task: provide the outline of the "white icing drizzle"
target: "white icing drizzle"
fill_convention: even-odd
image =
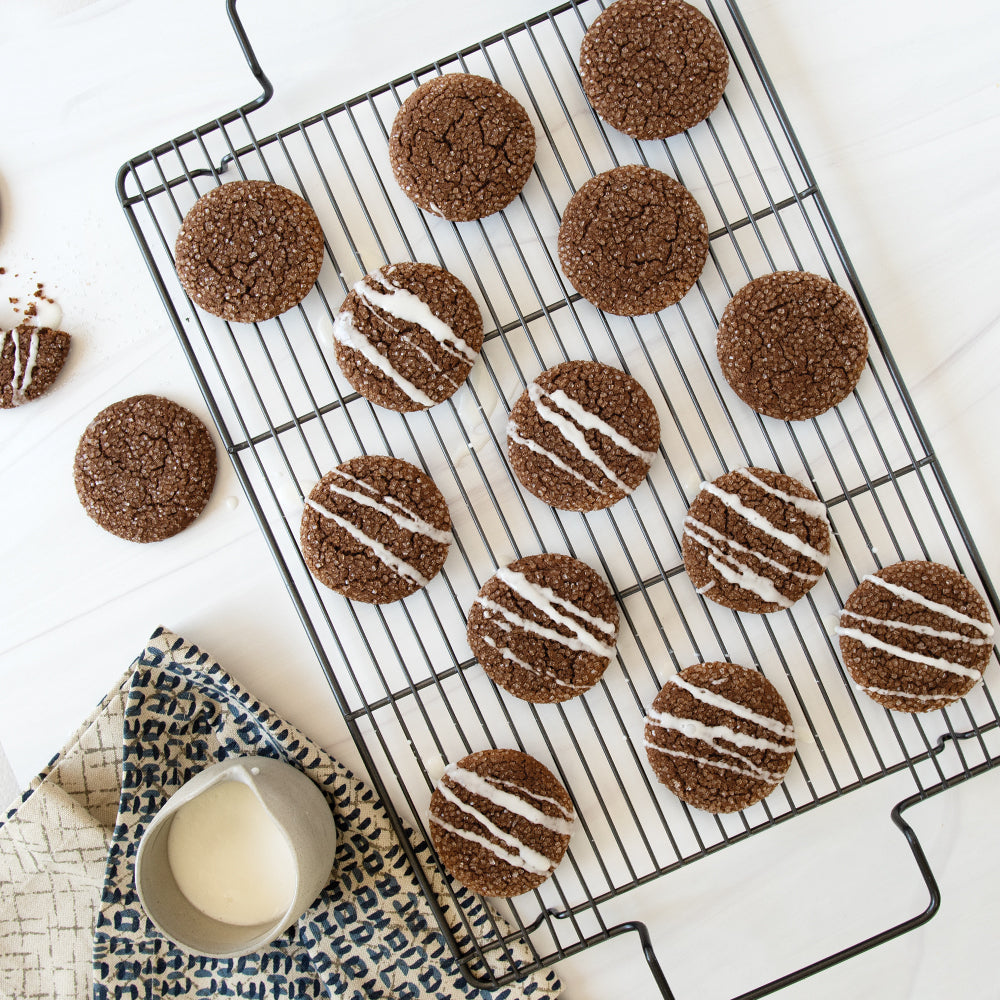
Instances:
[[[730,771],[773,784],[777,784],[784,776],[755,767],[753,770],[725,762],[707,758],[671,748],[660,746],[648,740],[643,740],[645,747],[666,755],[695,761],[704,765]]]
[[[630,493],[631,489],[607,464],[587,442],[583,432],[573,421],[556,412],[551,406],[543,405],[543,398],[551,398],[535,381],[527,386],[528,395],[541,419],[553,425],[570,445],[580,454],[583,459],[597,467],[608,480],[624,493]],[[603,424],[603,420],[597,422]]]
[[[905,699],[910,699],[923,702],[953,700],[954,696],[950,695],[934,694],[913,693],[897,690],[893,690],[867,685],[858,685],[859,689],[873,694],[877,694],[886,697],[891,697]]]
[[[663,729],[677,731],[690,738],[703,742],[722,753],[742,757],[742,755],[719,746],[717,740],[724,740],[736,747],[792,754],[795,749],[794,745],[783,744],[761,737],[755,737],[723,725],[710,726],[688,717],[680,717],[650,708],[646,721]]]
[[[504,861],[511,865],[536,874],[545,875],[554,870],[554,866],[549,859],[537,852],[532,851],[524,845],[519,845],[517,854],[511,853],[487,838],[475,832],[458,828],[448,823],[434,814],[430,814],[429,819],[447,832],[478,844],[491,852]],[[530,852],[538,858],[544,858],[544,865],[528,856],[523,856],[521,851]],[[457,802],[457,798],[448,793]]]
[[[961,623],[969,625],[976,628],[985,635],[989,637],[993,636],[994,630],[991,624],[965,614],[944,604],[930,600],[917,592],[889,582],[876,575],[866,575],[863,580],[884,588],[900,598],[913,602]]]
[[[377,271],[368,276],[384,288],[393,290],[386,294],[373,291],[364,279],[354,285],[353,289],[368,305],[375,306],[397,319],[417,325],[428,332],[448,353],[474,363],[479,353],[450,327],[433,313],[429,306],[416,294],[394,283]]]
[[[40,337],[37,329],[32,329],[29,338],[28,354],[24,361],[23,368],[21,363],[20,340],[18,330],[8,331],[12,341],[14,351],[11,383],[12,397],[11,401],[12,405],[18,405],[26,401],[28,388],[32,382]],[[2,350],[2,343],[0,343],[0,350]],[[6,331],[3,338],[6,339]]]
[[[574,400],[561,389],[546,392],[534,381],[529,387],[529,395],[536,404],[541,396],[547,396],[557,407],[565,412],[575,421],[586,429],[593,429],[607,437],[620,448],[650,464],[656,457],[656,450],[649,451],[639,447],[609,424]]]
[[[582,473],[568,465],[567,463],[554,453],[540,445],[532,439],[526,438],[519,433],[513,420],[509,420],[507,427],[507,437],[509,441],[527,448],[531,451],[544,456],[556,467],[580,480],[590,489],[601,495],[606,495],[607,491]]]
[[[881,619],[849,611],[846,608],[842,610],[842,614],[871,625],[884,625],[890,628],[908,631],[914,633],[943,639],[951,641],[963,642],[972,645],[992,645],[992,639],[971,637],[957,632],[937,630],[929,626],[908,623],[892,619]]]
[[[821,574],[815,574],[794,570],[779,561],[754,550],[730,538],[703,522],[691,516],[687,516],[684,521],[685,528],[694,528],[716,541],[724,544],[734,550],[748,554],[760,562],[772,566],[781,572],[815,584],[821,577]],[[736,565],[742,565],[730,555],[714,547],[710,547],[718,554]],[[697,541],[702,542],[701,538],[692,531],[685,530],[685,534]]]
[[[449,531],[436,528],[411,510],[407,508],[395,497],[387,496],[380,502],[357,490],[345,489],[331,482],[327,487],[331,492],[347,497],[353,501],[383,513],[401,527],[412,532],[425,535],[434,541],[446,545],[450,543],[451,535]],[[353,484],[370,488],[370,486],[350,475],[337,470],[337,475]],[[386,506],[390,501],[402,509],[404,513],[399,513]]]
[[[537,676],[546,678],[558,686],[576,690],[585,690],[588,685],[580,685],[565,681],[560,678],[552,671],[536,665],[531,664],[519,657],[507,647],[499,647],[491,636],[483,634],[480,637],[485,643],[498,652],[501,657],[524,670]]]
[[[801,497],[781,490],[767,483],[751,473],[748,468],[735,469],[735,472],[752,482],[766,492],[777,497],[783,501],[796,507],[805,514],[828,524],[827,509],[825,504],[820,500]]]
[[[526,619],[500,604],[484,597],[477,597],[474,603],[479,605],[483,610],[500,616],[512,625],[555,642],[575,651],[592,653],[609,658],[614,654],[614,647],[605,644],[585,630],[575,629],[574,635],[566,636],[555,630]],[[504,623],[497,622],[502,628]]]
[[[712,707],[722,710],[770,731],[783,738],[794,740],[795,736],[794,726],[756,712],[741,704],[726,698],[719,694],[693,684],[679,675],[674,675],[668,682],[683,690],[699,701]],[[711,683],[721,683],[723,679],[719,678]]]
[[[515,789],[523,795],[531,799],[547,802],[559,810],[559,811],[568,821],[572,822],[575,818],[575,813],[571,805],[568,807],[558,800],[552,797],[540,794],[536,791],[525,788],[512,781],[492,777],[493,784]]]
[[[614,647],[599,640],[589,631],[572,618],[562,614],[556,609],[556,605],[566,608],[571,614],[592,625],[605,634],[613,638],[617,632],[616,626],[605,619],[592,615],[573,603],[560,597],[550,588],[531,583],[522,573],[505,566],[497,570],[495,577],[554,622],[569,629],[596,654],[609,657],[613,655]]]
[[[520,795],[509,792],[497,787],[486,778],[473,771],[451,764],[445,771],[445,777],[478,796],[527,820],[531,823],[545,828],[560,835],[568,836],[572,834],[574,827],[573,818],[568,819],[550,816],[527,801]]]
[[[737,495],[725,491],[711,483],[706,482],[701,485],[702,490],[716,497],[742,517],[750,524],[784,544],[789,548],[802,554],[816,562],[819,566],[825,569],[829,560],[829,554],[822,552],[801,539],[796,535],[776,527],[762,514],[756,510],[745,505]]]
[[[325,508],[310,498],[306,498],[305,504],[323,516],[331,520],[365,545],[372,549],[373,553],[381,562],[400,576],[413,580],[421,587],[425,586],[429,583],[429,579],[413,566],[393,553],[388,548],[369,536],[351,522]]]
[[[894,656],[954,674],[971,678],[978,681],[982,676],[981,672],[972,668],[941,658],[931,657],[906,649],[902,647],[884,642],[862,630],[842,627],[835,629],[836,635],[855,639],[867,648],[880,650]]]
[[[371,364],[394,382],[410,399],[424,407],[432,406],[437,402],[426,393],[399,373],[388,358],[380,352],[376,348],[354,325],[353,318],[349,311],[340,311],[334,324],[332,334],[334,341],[357,351]]]

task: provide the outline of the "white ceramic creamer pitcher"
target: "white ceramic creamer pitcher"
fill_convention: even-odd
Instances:
[[[170,797],[144,832],[136,855],[135,885],[143,909],[162,933],[188,951],[211,957],[232,957],[257,951],[283,933],[310,905],[329,880],[336,848],[336,827],[329,805],[319,788],[301,771],[282,761],[260,756],[234,757],[205,768]]]

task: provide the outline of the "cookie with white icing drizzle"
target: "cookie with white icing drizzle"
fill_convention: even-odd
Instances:
[[[540,499],[557,508],[574,511],[592,511],[608,507],[630,494],[646,477],[659,445],[660,430],[657,412],[648,394],[634,378],[617,368],[594,361],[566,361],[542,372],[529,384],[512,409],[506,431],[508,455],[512,469],[523,486]]]
[[[966,577],[946,565],[919,559],[896,563],[865,577],[845,602],[837,631],[841,653],[851,677],[868,696],[891,710],[915,713],[942,708],[967,694],[980,680],[992,654],[994,631],[987,603]]]
[[[464,284],[448,271],[430,264],[406,262],[386,265],[356,283],[347,296],[334,323],[333,334],[337,363],[353,388],[375,404],[401,412],[421,410],[448,399],[466,380],[483,344],[483,324],[477,304]]]
[[[727,662],[712,662],[692,665],[667,681],[655,698],[645,720],[644,741],[650,765],[659,780],[682,800],[697,808],[716,813],[744,810],[770,794],[784,779],[795,752],[795,739],[792,719],[785,702],[771,682],[755,670]]]
[[[451,522],[446,502],[434,482],[420,469],[401,459],[385,456],[362,456],[344,463],[326,474],[306,498],[299,533],[304,558],[312,574],[324,585],[349,598],[370,603],[388,603],[412,594],[427,584],[441,569],[449,552]]]
[[[38,397],[48,389],[64,366],[70,344],[70,335],[64,332],[23,323],[14,330],[0,332],[0,408],[12,408]]]
[[[830,555],[830,531],[825,506],[808,487],[791,477],[767,469],[752,467],[730,471],[711,483],[703,483],[683,522],[682,551],[686,570],[697,591],[717,603],[741,612],[768,613],[790,607],[813,587],[824,574]]]
[[[448,766],[432,794],[428,815],[429,835],[445,869],[465,887],[487,896],[512,897],[536,888],[551,876],[566,851],[575,822],[575,811],[566,789],[547,767],[530,755],[514,749],[491,749],[473,753]]]
[[[534,703],[563,702],[585,692],[599,680],[614,654],[620,616],[612,593],[600,574],[583,562],[564,554],[543,554],[522,558],[498,570],[482,587],[468,615],[468,642],[489,677],[512,695]]]

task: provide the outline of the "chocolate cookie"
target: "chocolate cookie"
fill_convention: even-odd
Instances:
[[[0,408],[11,408],[38,397],[48,389],[61,371],[66,359],[70,344],[69,333],[23,324],[11,331],[0,331]]]
[[[811,490],[793,478],[767,469],[750,467],[728,472],[711,483],[704,483],[686,515],[681,546],[686,570],[697,591],[719,604],[743,612],[770,613],[790,606],[816,584],[826,569],[830,551],[830,531],[825,506]]]
[[[465,381],[483,343],[482,317],[473,297],[458,278],[437,266],[421,263],[403,263],[384,266],[357,283],[345,299],[334,325],[333,336],[338,364],[353,388],[373,402],[389,409],[406,412],[427,408],[450,397]]]
[[[322,264],[325,240],[316,213],[299,195],[275,183],[253,180],[228,182],[202,196],[186,214],[175,242],[176,269],[182,286],[194,302],[208,312],[231,322],[255,323],[271,319],[300,302],[315,284]]]
[[[970,582],[957,571],[945,565],[927,561],[902,561],[865,577],[846,601],[837,631],[841,653],[850,675],[866,694],[889,709],[913,713],[942,708],[967,694],[981,678],[993,650],[993,629],[988,605]]]
[[[738,291],[723,312],[717,339],[717,354],[724,376],[739,397],[758,413],[784,420],[802,420],[819,415],[846,398],[856,387],[867,361],[867,328],[856,303],[846,291],[821,276],[803,272],[776,272],[755,279]]]
[[[393,173],[403,192],[421,209],[449,220],[469,221],[489,216],[509,204],[526,184],[535,160],[535,131],[522,105],[498,83],[469,73],[453,73],[431,79],[417,88],[403,103],[394,120],[389,139],[389,155]]]
[[[306,498],[299,535],[305,560],[311,572],[324,585],[354,600],[380,604],[399,600],[425,586],[442,568],[449,550],[451,521],[446,503],[434,482],[418,468],[403,460],[386,456],[362,456],[341,464],[321,479]]]
[[[501,569],[483,585],[468,616],[468,643],[489,677],[512,695],[533,703],[562,702],[585,692],[599,680],[613,656],[620,617],[615,600],[602,576],[583,562],[562,554],[544,554],[522,558]]]
[[[131,542],[154,542],[173,536],[192,523],[204,508],[213,490],[217,467],[215,446],[206,427],[194,414],[170,400],[154,395],[137,395],[111,405],[98,414],[84,432],[75,454],[74,477],[78,497],[88,515],[107,531]]]
[[[492,749],[473,753],[448,766],[432,796],[427,819],[431,840],[446,870],[464,886],[485,896],[510,897],[532,890],[550,877],[565,853],[575,821],[575,811],[566,790],[549,769],[528,754],[512,749]]]
[[[557,243],[561,269],[574,288],[585,298],[603,311],[626,316],[654,313],[680,300],[696,282],[707,259],[709,240],[705,217],[690,191],[666,174],[646,166],[626,165],[608,170],[585,183],[571,198],[562,217]]]
[[[645,478],[658,449],[660,430],[656,410],[649,396],[635,379],[616,368],[594,361],[567,361],[542,372],[525,390],[513,407],[506,429],[508,456],[513,471],[523,486],[542,501],[564,510],[589,511],[605,508],[630,494]]]
[[[682,800],[695,807],[715,813],[732,812],[748,808],[771,793],[784,779],[796,749],[792,718],[781,695],[763,675],[748,668],[723,661],[692,665],[667,681],[654,700],[645,721],[644,737],[648,760],[658,779]]]
[[[708,116],[721,99],[727,81],[729,60],[724,42],[713,24],[695,8],[680,0],[617,0],[595,20],[583,39],[580,56],[581,81],[586,94],[595,111],[612,126],[637,139],[661,139],[683,132]]]

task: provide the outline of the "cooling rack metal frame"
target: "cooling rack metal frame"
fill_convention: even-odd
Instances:
[[[605,920],[602,906],[683,866],[891,774],[909,772],[917,790],[892,810],[929,892],[927,907],[907,920],[740,995],[761,997],[924,923],[938,909],[938,887],[904,811],[1000,762],[993,654],[986,681],[958,704],[924,717],[888,713],[854,690],[837,656],[830,622],[862,575],[901,558],[927,558],[955,565],[985,592],[996,616],[998,599],[821,194],[735,0],[706,4],[730,51],[732,73],[723,102],[707,121],[665,142],[635,142],[602,125],[584,99],[575,65],[580,41],[604,0],[573,0],[356,98],[260,138],[250,120],[274,95],[236,11],[236,0],[227,0],[230,22],[262,93],[243,106],[127,161],[116,179],[120,202],[230,458],[358,749],[452,949],[470,981],[495,988],[616,935],[635,932],[660,993],[673,996],[643,924]],[[660,413],[664,439],[647,483],[608,511],[580,516],[550,509],[522,491],[504,461],[503,430],[509,406],[537,371],[568,358],[595,358],[629,370],[650,392]],[[469,896],[414,850],[427,835],[423,813],[444,762],[486,746],[517,746],[550,765],[574,797],[581,825],[561,866],[542,888],[496,907],[495,916],[474,927],[465,911]],[[641,741],[643,711],[668,674],[710,658],[757,665],[779,688],[795,716],[799,750],[785,783],[764,802],[731,817],[702,814],[673,799],[647,772]],[[817,271],[853,290],[872,333],[869,364],[856,392],[836,409],[810,421],[788,424],[753,415],[729,390],[714,363],[714,333],[727,299],[752,276],[786,268]],[[594,690],[563,705],[534,706],[509,698],[484,677],[464,641],[465,613],[480,585],[505,561],[544,550],[570,552],[604,572],[623,612],[617,658]],[[390,606],[359,606],[324,590],[307,572],[296,542],[303,495],[333,465],[363,452],[395,454],[428,470],[449,500],[455,540],[445,569],[421,592]],[[565,284],[554,249],[560,213],[573,190],[600,170],[632,161],[664,169],[689,187],[705,210],[711,232],[709,261],[695,289],[662,314],[628,319],[601,314]],[[328,329],[348,287],[383,263],[409,259],[438,263],[457,274],[478,298],[487,331],[480,362],[453,399],[416,415],[381,412],[351,390],[334,363]],[[769,466],[806,481],[829,506],[834,552],[825,578],[795,608],[769,616],[740,616],[695,594],[683,572],[678,526],[701,481],[746,463]],[[455,224],[423,215],[397,190],[384,150],[392,117],[406,95],[432,74],[466,70],[495,78],[522,102],[537,127],[538,153],[534,174],[513,205],[485,221]],[[298,307],[264,324],[232,326],[196,310],[176,281],[171,247],[184,212],[208,189],[236,177],[275,180],[305,195],[321,217],[327,254],[317,287]]]

